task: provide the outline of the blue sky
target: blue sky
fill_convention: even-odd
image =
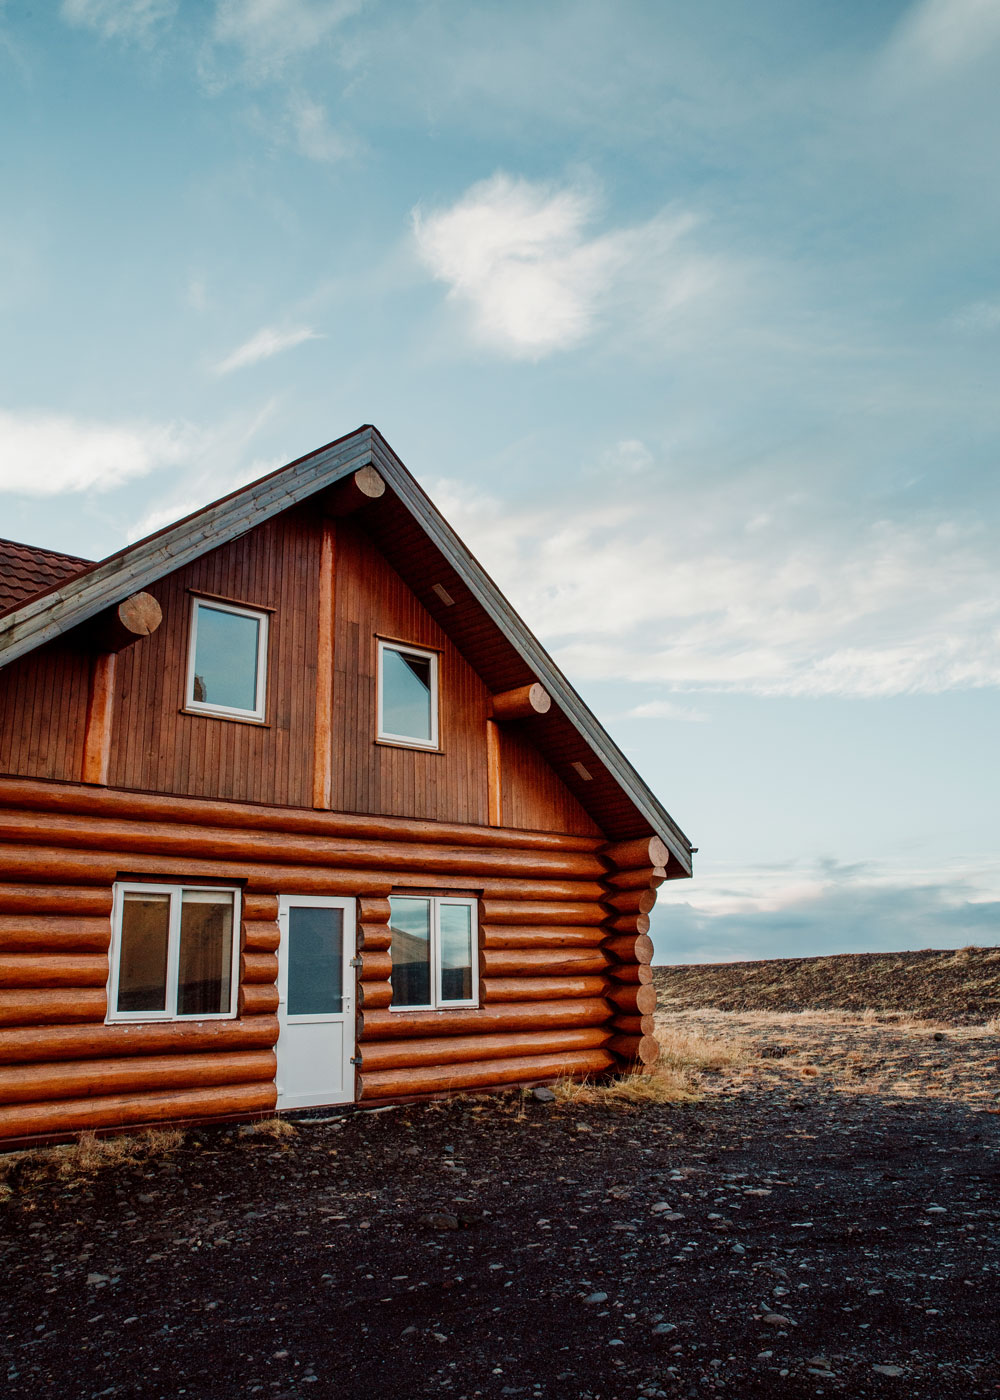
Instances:
[[[866,0],[862,3],[470,3],[465,0],[68,0],[48,6],[0,0],[0,534],[97,557],[368,420],[379,427],[456,525],[700,848],[696,881],[664,887],[654,920],[659,959],[685,961],[997,942],[1000,878],[996,724],[1000,660],[1000,490],[998,486],[1000,5],[994,0]]]

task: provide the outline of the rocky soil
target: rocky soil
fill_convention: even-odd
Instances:
[[[975,1024],[1000,1016],[1000,947],[970,947],[957,950],[862,954],[658,968],[654,972],[662,1009],[681,1010],[709,1007],[724,1010],[800,1011],[810,1009],[839,1009],[855,1011],[898,1012],[955,1023]]]
[[[191,1133],[173,1149],[67,1180],[35,1180],[30,1160],[13,1172],[3,1214],[0,1278],[5,1395],[13,1400],[59,1397],[403,1397],[428,1396],[627,1400],[645,1397],[867,1397],[939,1400],[1000,1395],[997,1310],[1000,1275],[1000,1132],[995,1035],[977,1029],[885,1026],[818,1017],[666,1013],[661,1030],[669,1045],[698,1030],[734,1044],[722,1069],[701,1072],[701,1101],[627,1106],[547,1102],[520,1093],[304,1121],[288,1140],[233,1128]]]

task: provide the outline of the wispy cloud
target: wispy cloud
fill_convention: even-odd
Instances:
[[[264,327],[212,367],[217,375],[223,375],[259,362],[311,340],[324,338],[322,334],[309,327],[301,327],[282,330]]]
[[[1000,301],[981,300],[962,307],[951,319],[951,325],[957,330],[976,333],[990,332],[1000,329]]]
[[[666,212],[643,224],[588,237],[599,208],[595,191],[580,185],[557,186],[499,174],[473,186],[451,206],[435,210],[414,209],[412,223],[418,256],[435,279],[448,285],[449,297],[469,310],[474,334],[484,345],[517,358],[538,360],[557,351],[573,348],[589,338],[613,306],[618,314],[647,310],[652,301],[665,314],[704,290],[715,275],[707,260],[696,257],[683,243],[696,222],[690,214]]]
[[[358,141],[348,133],[339,130],[331,124],[325,106],[301,95],[290,99],[289,113],[295,146],[301,154],[308,159],[323,163],[334,163],[354,155],[358,148]]]
[[[983,58],[1000,44],[1000,7],[995,0],[919,0],[903,16],[888,49],[889,61],[899,70],[906,69],[912,78],[954,73]]]
[[[200,435],[190,426],[132,423],[101,423],[56,414],[0,412],[0,491],[36,496],[47,496],[91,490],[106,491],[129,480],[149,474],[160,467],[183,463],[197,446]]]
[[[250,76],[259,79],[276,76],[289,60],[316,48],[330,38],[339,25],[362,8],[364,0],[218,0],[213,27],[213,37],[217,44],[232,46],[241,54]]]
[[[146,45],[151,43],[157,31],[170,22],[176,14],[178,0],[62,0],[61,13],[64,20],[72,25],[93,30],[105,38],[136,42]]]
[[[283,458],[254,459],[227,473],[213,475],[210,481],[201,480],[201,491],[192,491],[189,482],[184,483],[183,490],[167,496],[131,524],[127,530],[127,540],[131,542],[145,537],[201,509],[212,501],[256,480],[283,465]]]
[[[649,720],[663,720],[699,723],[706,722],[708,717],[704,712],[666,700],[658,700],[639,704],[628,711],[625,718]]]

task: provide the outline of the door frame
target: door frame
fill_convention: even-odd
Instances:
[[[303,1024],[343,1023],[343,1089],[339,1097],[332,1093],[310,1096],[310,1102],[304,1103],[298,1095],[294,1104],[282,1103],[282,1091],[278,1092],[277,1111],[353,1103],[356,1096],[356,1080],[355,1059],[357,1051],[356,974],[357,900],[352,896],[339,896],[283,894],[278,897],[278,918],[279,936],[277,981],[279,1034],[275,1049],[277,1058],[276,1086],[280,1075],[280,1044],[282,1031],[291,1026]],[[309,1013],[289,1018],[284,1010],[287,1001],[289,912],[294,907],[340,908],[343,912],[342,973],[342,1011],[338,1013]]]

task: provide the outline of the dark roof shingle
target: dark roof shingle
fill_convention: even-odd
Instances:
[[[0,538],[0,613],[7,611],[39,592],[48,588],[90,566],[93,561]]]

